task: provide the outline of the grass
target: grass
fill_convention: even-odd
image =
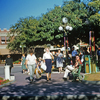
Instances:
[[[96,73],[86,74],[84,80],[91,81],[100,81],[100,72]]]

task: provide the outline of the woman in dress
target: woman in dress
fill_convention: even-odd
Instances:
[[[52,64],[52,60],[50,60],[55,58],[53,56],[51,52],[50,54],[49,48],[46,48],[46,51],[43,55],[43,59],[47,67],[46,71],[47,81],[51,80],[51,72]]]
[[[26,70],[25,61],[26,61],[25,54],[22,54],[22,60],[21,58],[22,62],[22,66],[23,74],[24,74]]]
[[[61,73],[63,65],[63,54],[62,54],[60,49],[59,49],[57,54],[56,55],[57,59],[56,57],[56,67],[59,68],[59,72]]]

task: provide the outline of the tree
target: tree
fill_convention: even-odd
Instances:
[[[99,29],[100,25],[100,0],[93,0],[93,2],[91,2],[88,4],[90,9],[91,9],[93,14],[92,13],[90,17],[89,18],[89,20],[91,25],[91,29],[95,32],[96,42],[99,46],[100,44],[100,37],[99,39],[100,35],[100,27]]]
[[[63,33],[65,32],[60,32],[58,29],[58,28],[62,22],[62,18],[64,17],[68,18],[68,25],[72,26],[73,27],[73,31],[72,32],[68,31],[67,32],[69,36],[68,35],[69,40],[69,44],[70,43],[74,44],[78,42],[77,38],[79,38],[83,41],[85,42],[89,42],[89,25],[95,29],[93,30],[97,33],[96,37],[100,37],[99,36],[100,32],[99,25],[100,27],[100,13],[99,15],[100,4],[99,2],[100,0],[90,0],[92,1],[88,3],[88,5],[83,2],[79,0],[74,0],[72,1],[64,1],[64,2],[62,6],[63,7],[55,6],[54,9],[50,9],[47,13],[42,15],[41,17],[37,19],[33,17],[24,18],[20,18],[18,22],[14,25],[11,27],[10,32],[10,38],[13,38],[13,41],[10,41],[9,45],[8,43],[8,47],[12,49],[12,50],[15,49],[17,50],[20,46],[20,45],[24,45],[29,48],[29,47],[38,45],[49,44],[60,44],[60,40],[63,45]],[[90,25],[86,24],[86,20],[88,20],[90,21]],[[99,38],[97,38],[97,42],[99,42],[100,41]]]
[[[86,40],[88,39],[86,32],[87,29],[84,29],[88,27],[85,27],[85,22],[86,18],[88,15],[88,9],[87,9],[85,4],[82,2],[71,1],[69,2],[67,1],[66,3],[65,1],[62,8],[65,13],[64,12],[65,16],[66,17],[67,17],[69,21],[69,22],[73,28],[73,31],[69,33],[67,34],[69,34],[68,39],[69,37],[69,43],[70,43],[74,44],[78,42],[77,39],[77,38],[81,38],[80,39],[87,42]],[[74,41],[71,41],[72,40]]]
[[[19,23],[17,23],[10,28],[10,32],[9,37],[10,35],[10,41],[13,37],[13,40],[9,42],[11,43],[8,44],[8,48],[10,48],[12,50],[17,50],[21,47],[19,46],[25,46],[29,48],[30,46],[34,46],[32,45],[36,42],[35,41],[39,40],[37,32],[38,22],[38,20],[32,17],[27,17],[29,18],[20,18],[18,22]]]
[[[39,21],[38,33],[39,33],[41,37],[41,41],[45,41],[47,43],[55,44],[57,39],[61,39],[59,38],[63,37],[63,33],[62,35],[59,31],[58,33],[58,28],[60,24],[61,19],[62,11],[61,7],[57,6],[55,6],[55,8],[42,16]]]

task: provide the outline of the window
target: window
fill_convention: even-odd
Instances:
[[[1,44],[5,44],[5,37],[3,35],[1,38]]]

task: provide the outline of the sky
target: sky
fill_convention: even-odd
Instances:
[[[25,18],[30,16],[39,17],[43,14],[44,14],[49,11],[47,10],[49,9],[53,9],[55,5],[58,6],[62,6],[64,0],[0,0],[0,27],[2,31],[5,27],[8,31],[10,27],[16,23],[18,23],[16,22],[20,19],[18,18]]]

